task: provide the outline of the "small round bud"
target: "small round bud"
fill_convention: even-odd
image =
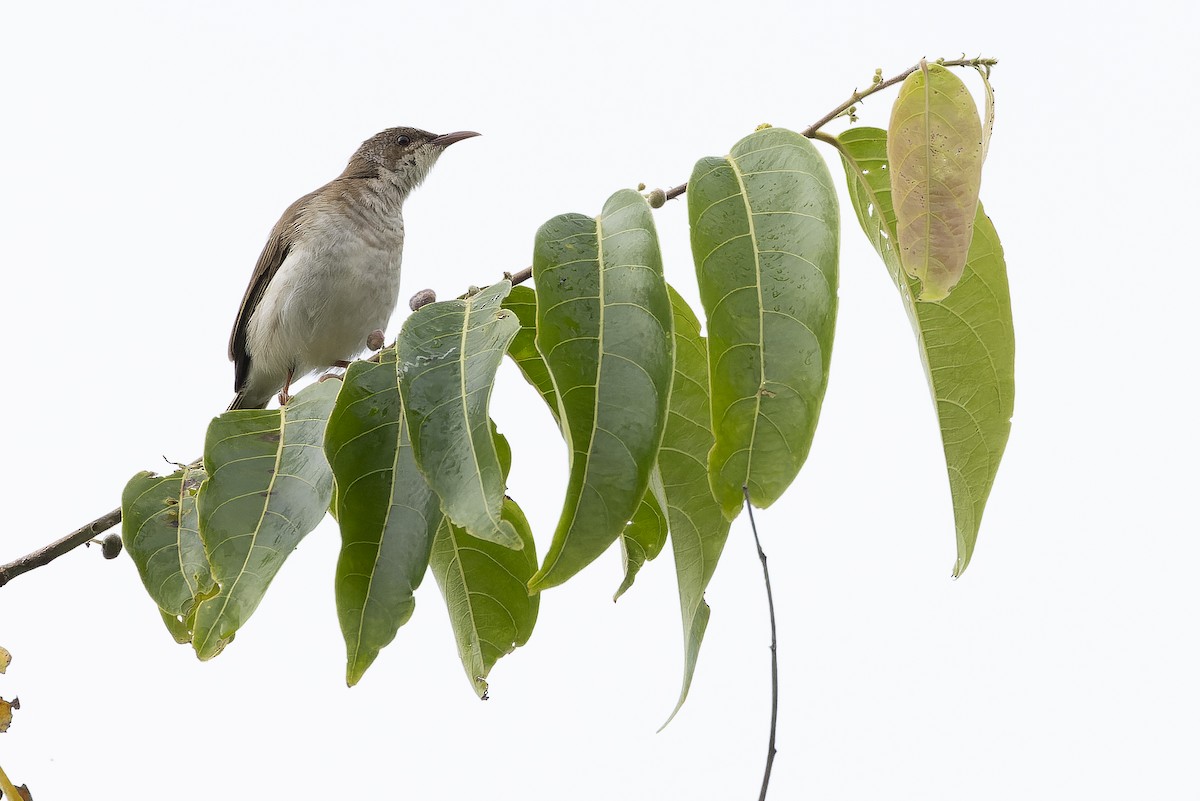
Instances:
[[[412,296],[409,302],[410,309],[415,312],[422,307],[436,301],[436,295],[432,289],[423,289]]]
[[[651,191],[647,197],[647,201],[651,207],[657,209],[662,207],[666,201],[666,196],[664,191],[660,188]]]
[[[370,351],[379,351],[384,345],[384,334],[382,330],[376,329],[369,334],[367,338],[367,346]]]
[[[645,191],[646,187],[645,183],[640,182],[637,187],[637,191],[641,192]]]
[[[102,554],[105,559],[113,559],[120,555],[122,551],[122,540],[120,535],[113,533],[106,536],[101,542]]]

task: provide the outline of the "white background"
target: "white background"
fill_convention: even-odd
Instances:
[[[844,204],[841,314],[825,411],[807,466],[782,502],[758,517],[775,580],[782,690],[772,799],[1196,799],[1199,795],[1196,478],[1196,213],[1195,12],[1190,4],[1113,6],[872,3],[453,3],[109,3],[6,3],[0,28],[0,240],[3,256],[4,422],[0,562],[30,551],[112,508],[131,474],[198,456],[207,423],[233,395],[225,342],[246,282],[269,229],[289,202],[336,175],[362,139],[393,124],[484,133],[451,149],[408,205],[403,298],[427,286],[448,297],[528,265],[535,228],[558,212],[594,213],[617,187],[682,183],[698,157],[721,154],[761,122],[801,129],[868,82],[877,65],[890,77],[925,56],[994,55],[998,117],[981,193],[1007,252],[1017,338],[1017,400],[1012,435],[969,571],[953,582],[954,528],[937,427],[907,318],[886,274]],[[754,799],[761,779],[769,709],[767,606],[748,525],[740,518],[707,597],[714,610],[689,703],[668,729],[656,734],[677,696],[682,646],[671,556],[666,552],[614,606],[620,558],[612,551],[566,586],[546,592],[533,640],[492,671],[492,701],[478,703],[460,666],[436,583],[421,586],[416,614],[355,689],[348,691],[331,593],[339,532],[328,520],[291,557],[256,614],[221,657],[204,665],[167,636],[127,557],[111,563],[84,549],[0,588],[0,643],[15,654],[0,694],[23,702],[0,746],[0,765],[40,799],[489,798]],[[516,448],[511,493],[527,510],[544,553],[565,486],[565,450],[536,394],[507,365],[493,411]],[[685,203],[657,213],[669,280],[691,287]],[[867,101],[861,120],[885,127],[894,92]]]

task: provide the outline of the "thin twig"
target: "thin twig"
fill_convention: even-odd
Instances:
[[[849,99],[800,133],[804,136],[829,141],[829,138],[819,133],[819,129],[837,117],[844,115],[865,98],[904,80],[910,75],[920,69],[923,62],[917,64],[892,78],[875,82],[870,88],[861,92],[855,90]],[[660,208],[669,200],[675,199],[686,193],[688,183],[684,183],[667,190],[655,189],[646,195],[652,208]],[[945,67],[972,67],[985,70],[990,74],[990,68],[998,63],[997,59],[979,57],[974,59],[940,60],[937,63]]]
[[[867,97],[904,80],[910,75],[921,68],[921,62],[896,76],[873,84],[869,89],[860,92],[856,90],[852,93],[850,98],[816,122],[801,132],[805,137],[813,138],[819,129],[834,119],[840,116]],[[940,60],[935,62],[945,67],[984,67],[989,69],[997,63],[996,59],[985,58],[963,59],[953,60]]]
[[[744,485],[743,490],[746,508],[759,558],[762,566],[768,603],[771,637],[770,647],[771,655],[771,674],[772,692],[770,728],[767,757],[759,801],[765,801],[767,794],[773,762],[776,754],[776,734],[778,711],[778,670],[776,625],[772,591],[766,555],[762,548],[755,522],[748,489]]]
[[[686,192],[687,186],[686,182],[665,192],[665,200],[671,200],[680,196]]]
[[[89,523],[63,538],[27,555],[0,567],[0,588],[13,578],[48,563],[81,545],[92,540],[98,535],[108,530],[119,523],[121,519],[121,509],[117,508]]]
[[[0,587],[12,578],[36,567],[40,567],[118,524],[121,518],[120,510],[116,509],[86,525],[64,538],[0,568]],[[819,129],[870,95],[900,82],[921,67],[919,63],[896,76],[875,83],[867,90],[853,92],[850,98],[819,120],[801,132],[804,136],[829,142],[830,138],[820,133]],[[988,70],[997,63],[997,59],[983,58],[939,60],[938,64],[947,67],[973,67]],[[657,207],[686,193],[688,184],[684,183],[666,190],[655,189],[650,194]],[[413,310],[434,300],[432,290],[422,290],[409,302]],[[530,280],[533,268],[528,267],[508,276],[514,286]]]

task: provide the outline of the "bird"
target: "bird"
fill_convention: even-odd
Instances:
[[[447,146],[479,134],[469,130],[438,135],[412,127],[395,127],[379,132],[360,145],[339,177],[290,204],[273,228],[260,255],[238,311],[229,342],[229,358],[234,364],[236,394],[228,409],[263,409],[278,392],[281,404],[288,402],[291,382],[316,371],[345,365],[367,347],[368,339],[379,340],[398,302],[404,231],[402,207],[407,197],[426,177]]]

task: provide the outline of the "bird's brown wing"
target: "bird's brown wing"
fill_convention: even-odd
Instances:
[[[249,322],[267,287],[290,252],[300,221],[317,191],[302,197],[289,206],[272,230],[268,240],[258,259],[253,275],[245,293],[232,330],[229,345],[229,357],[235,366],[235,392],[241,390],[249,374],[251,360],[247,348],[247,334]]]

